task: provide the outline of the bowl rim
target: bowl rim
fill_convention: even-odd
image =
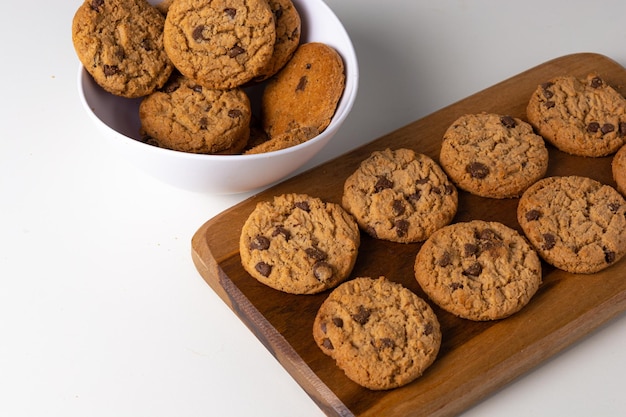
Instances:
[[[325,140],[328,135],[334,134],[341,126],[350,113],[356,99],[359,87],[359,71],[358,58],[352,41],[343,24],[333,11],[323,0],[319,0],[320,5],[325,8],[325,12],[329,14],[338,23],[337,28],[342,34],[345,39],[346,48],[341,51],[337,51],[343,58],[345,62],[349,61],[350,65],[346,65],[346,81],[346,87],[338,103],[335,112],[329,124],[323,132],[305,142],[284,149],[254,154],[243,154],[223,155],[191,153],[158,147],[138,140],[118,131],[107,124],[96,114],[88,102],[86,97],[84,84],[86,80],[94,84],[96,88],[101,88],[91,77],[81,62],[78,67],[78,73],[77,80],[79,96],[82,104],[92,120],[103,128],[116,132],[121,141],[123,140],[130,145],[145,149],[150,152],[159,153],[165,156],[171,156],[210,161],[214,160],[224,162],[225,159],[235,161],[246,161],[278,157],[296,152],[302,148],[311,146],[318,142]],[[343,106],[342,112],[337,115],[337,109]]]

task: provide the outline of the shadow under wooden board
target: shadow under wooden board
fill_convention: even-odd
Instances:
[[[197,230],[192,240],[192,258],[201,276],[254,333],[328,416],[447,416],[459,413],[594,330],[626,309],[626,258],[600,273],[589,275],[569,274],[543,263],[543,284],[528,305],[520,312],[504,320],[488,322],[473,322],[455,317],[432,304],[442,326],[442,345],[437,360],[420,378],[403,387],[387,391],[371,391],[351,382],[315,344],[311,334],[315,313],[329,292],[313,295],[293,295],[282,293],[260,284],[245,272],[240,263],[238,241],[242,225],[257,203],[287,192],[305,193],[336,203],[341,201],[343,182],[372,151],[405,147],[438,159],[442,134],[454,120],[465,113],[490,112],[525,118],[525,107],[532,92],[540,84],[556,76],[571,75],[582,77],[594,71],[622,94],[626,95],[626,70],[608,57],[591,53],[580,53],[554,59],[495,85],[388,134],[368,144],[255,195],[209,220]],[[413,275],[413,263],[421,244],[404,244],[375,240],[363,234],[356,265],[351,276],[384,276],[405,286],[428,301]],[[476,219],[501,222],[521,232],[516,219],[517,199],[496,200],[478,197],[459,191],[459,211],[454,222]],[[615,187],[611,172],[611,157],[589,158],[571,156],[549,147],[550,158],[547,176],[581,174]]]

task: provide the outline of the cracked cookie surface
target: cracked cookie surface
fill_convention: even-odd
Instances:
[[[241,233],[239,245],[242,265],[249,274],[263,284],[281,291],[294,294],[314,294],[336,286],[345,280],[351,272],[357,257],[360,240],[359,230],[355,221],[340,205],[322,200],[305,194],[292,194],[277,195],[272,201],[259,202],[245,222]]]
[[[172,65],[164,49],[163,40],[163,29],[165,19],[161,13],[144,0],[86,0],[76,11],[72,24],[72,40],[77,56],[87,71],[102,88],[111,93],[122,97],[135,98],[149,94],[166,82],[173,69]]]
[[[348,378],[365,387],[374,390],[390,389],[406,385],[420,376],[435,361],[441,345],[441,334],[440,325],[434,312],[426,302],[401,284],[390,281],[383,277],[374,279],[367,277],[359,277],[344,283],[332,291],[320,307],[313,323],[313,335],[316,343],[323,352],[334,359],[338,367],[342,369]]]
[[[545,261],[560,269],[574,273],[594,273],[606,268],[619,261],[626,251],[626,203],[622,195],[613,188],[590,178],[578,176],[566,176],[562,177],[548,177],[537,182],[526,191],[520,199],[517,210],[517,219],[528,239]]]
[[[424,291],[438,306],[459,317],[477,321],[502,319],[516,313],[528,303],[539,287],[542,278],[540,260],[536,252],[518,232],[498,222],[488,222],[480,220],[451,224],[435,232],[424,244],[415,258],[415,277]]]
[[[273,54],[276,37],[276,28],[273,14],[266,0],[214,0],[209,2],[202,0],[176,0],[169,8],[164,27],[164,44],[167,54],[180,72],[205,87],[217,89],[227,89],[241,86],[260,74],[270,61]]]
[[[574,155],[592,157],[606,156],[615,152],[623,145],[626,138],[626,99],[596,74],[590,74],[584,79],[568,76],[557,77],[538,86],[531,96],[527,108],[527,117],[538,133],[560,150]]]
[[[481,113],[479,114],[467,114],[458,118],[444,133],[440,155],[440,164],[451,179],[460,188],[479,196],[493,198],[508,198],[517,197],[530,185],[545,175],[548,165],[548,152],[542,137],[534,133],[531,125],[518,118],[499,114]]]
[[[429,157],[409,149],[400,148],[395,150],[388,149],[374,152],[345,180],[342,200],[342,204],[356,219],[362,229],[375,238],[404,243],[422,241],[439,228],[451,222],[455,215],[458,207],[458,196],[456,188],[438,164]]]

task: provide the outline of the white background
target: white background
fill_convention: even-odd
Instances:
[[[321,416],[318,407],[200,277],[190,259],[190,237],[206,220],[250,195],[220,197],[183,191],[159,183],[126,163],[103,144],[79,104],[76,85],[78,62],[71,43],[71,20],[81,1],[5,1],[0,18],[2,49],[0,106],[0,416]],[[599,52],[626,66],[626,1],[530,0],[511,2],[492,0],[327,0],[352,37],[360,61],[361,79],[359,94],[352,113],[334,140],[308,167],[341,154],[478,91],[550,59],[574,52]],[[626,373],[626,316],[621,316],[466,412],[464,416],[617,416],[626,414],[623,377]]]

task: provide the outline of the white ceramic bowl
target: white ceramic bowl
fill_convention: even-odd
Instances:
[[[253,190],[276,182],[288,176],[307,162],[326,145],[337,132],[352,108],[357,93],[359,76],[357,58],[350,38],[339,19],[322,0],[292,0],[301,15],[302,23],[302,42],[323,42],[335,48],[343,57],[346,73],[346,88],[329,126],[318,136],[302,144],[279,151],[252,155],[207,155],[186,153],[156,147],[139,141],[140,124],[138,114],[139,99],[127,99],[112,95],[101,89],[81,66],[78,75],[79,94],[86,111],[109,143],[130,162],[159,180],[177,187],[194,191],[218,194],[230,194]]]

